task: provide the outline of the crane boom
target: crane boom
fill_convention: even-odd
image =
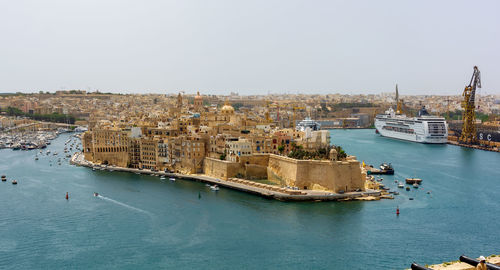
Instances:
[[[469,101],[470,102],[473,104],[475,104],[475,96],[476,88],[481,88],[481,83],[480,72],[477,66],[474,66],[474,71],[469,84],[468,86],[471,90],[471,93]]]
[[[474,71],[470,81],[469,85],[465,87],[462,95],[464,98],[461,105],[464,110],[463,113],[463,123],[462,132],[459,140],[463,143],[470,144],[477,144],[478,142],[475,123],[476,122],[475,111],[475,97],[476,89],[481,87],[480,71],[477,66],[474,66]]]

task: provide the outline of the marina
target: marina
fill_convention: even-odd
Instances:
[[[28,150],[43,149],[50,145],[50,141],[54,139],[60,134],[69,130],[63,129],[59,129],[54,131],[34,131],[12,132],[6,133],[4,132],[0,133],[0,149],[7,148],[14,150]]]

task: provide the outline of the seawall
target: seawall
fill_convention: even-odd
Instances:
[[[70,164],[92,168],[95,167],[104,168],[108,170],[135,173],[160,175],[158,176],[174,177],[180,179],[202,182],[256,195],[266,198],[284,201],[336,201],[351,200],[359,198],[362,199],[369,196],[380,197],[381,195],[380,191],[372,190],[368,190],[357,192],[336,193],[310,190],[297,190],[279,187],[236,178],[229,178],[226,180],[199,174],[193,175],[186,175],[175,173],[162,172],[160,171],[156,172],[145,169],[140,170],[133,168],[128,168],[112,166],[101,167],[100,165],[85,160],[83,153],[75,153],[70,160]]]

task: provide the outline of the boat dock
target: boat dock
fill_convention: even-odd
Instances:
[[[75,153],[70,160],[71,164],[93,168],[97,167],[109,170],[159,176],[173,177],[179,179],[196,181],[240,191],[252,194],[271,199],[283,201],[338,201],[363,199],[369,197],[381,197],[381,191],[367,189],[366,191],[339,193],[334,193],[322,191],[308,190],[300,190],[275,186],[237,178],[229,178],[228,181],[208,176],[198,174],[188,175],[158,171],[153,171],[145,169],[126,168],[113,166],[108,166],[104,167],[85,160],[82,153]]]
[[[500,152],[500,148],[498,147],[488,147],[479,145],[467,144],[460,143],[456,141],[448,140],[448,144],[462,147],[475,149],[489,151],[496,152]]]

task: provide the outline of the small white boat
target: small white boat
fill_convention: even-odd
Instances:
[[[216,185],[212,185],[214,186],[210,186],[210,189],[213,191],[218,191],[219,189],[220,188]]]
[[[160,179],[161,180],[165,180],[166,179],[165,176],[161,176]]]
[[[418,188],[420,186],[416,183],[414,183],[413,186],[414,188]]]
[[[176,179],[174,178],[169,178],[170,181],[176,181]]]
[[[398,188],[404,188],[404,184],[403,183],[399,183],[398,186]]]

